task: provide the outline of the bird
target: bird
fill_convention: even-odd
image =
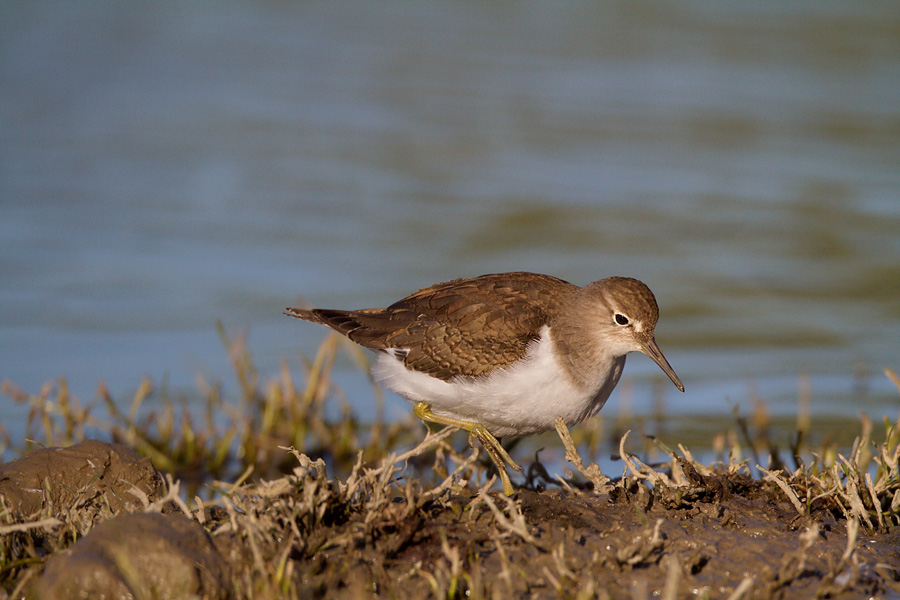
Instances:
[[[599,412],[621,377],[627,353],[640,351],[654,361],[682,393],[685,387],[664,356],[653,336],[660,312],[654,294],[641,280],[617,275],[579,286],[550,275],[526,272],[510,272],[455,279],[425,287],[384,308],[350,310],[286,308],[286,315],[328,326],[358,344],[379,353],[372,370],[376,380],[411,403],[416,416],[426,422],[456,427],[468,432],[470,446],[477,438],[495,465],[506,496],[515,494],[506,466],[524,472],[500,444],[502,437],[536,434],[553,428],[558,416],[570,427]]]

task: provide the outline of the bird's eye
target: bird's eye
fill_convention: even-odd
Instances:
[[[625,316],[621,314],[615,314],[614,318],[617,324],[624,326],[629,324],[629,319]]]

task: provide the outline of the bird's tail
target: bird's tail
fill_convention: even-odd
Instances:
[[[294,317],[308,321],[318,323],[325,323],[311,310],[298,308],[286,307],[284,313],[285,315]]]

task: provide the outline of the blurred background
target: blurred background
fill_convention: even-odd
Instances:
[[[812,414],[854,424],[859,413],[896,419],[900,401],[883,368],[900,369],[900,4],[893,2],[795,2],[434,3],[430,2],[1,3],[0,14],[0,377],[34,393],[62,375],[85,403],[104,379],[115,397],[128,398],[144,375],[190,396],[196,374],[234,386],[217,319],[232,333],[245,333],[261,373],[274,373],[285,359],[301,378],[300,355],[312,356],[327,330],[282,316],[283,307],[303,302],[335,308],[381,307],[431,282],[513,269],[546,272],[580,284],[611,275],[631,275],[649,283],[662,309],[656,338],[687,388],[682,396],[649,359],[633,354],[606,410],[645,413],[660,407],[685,419],[726,418],[761,398],[773,413],[796,414],[799,397],[809,394]],[[370,384],[350,358],[337,363],[337,382],[364,416],[373,410]],[[13,432],[28,409],[2,397],[0,419]],[[405,401],[388,396],[388,417],[407,415]]]

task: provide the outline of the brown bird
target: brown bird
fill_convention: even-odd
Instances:
[[[522,472],[496,438],[537,433],[552,429],[558,416],[571,426],[598,412],[620,379],[627,353],[640,350],[658,364],[680,391],[685,389],[653,338],[659,312],[653,292],[639,279],[612,276],[580,287],[551,276],[517,271],[454,280],[424,288],[384,308],[349,310],[287,308],[287,315],[330,326],[356,343],[381,353],[373,369],[376,379],[414,405],[414,413],[424,421],[459,427],[479,440],[497,467],[506,495],[514,492],[504,463]]]

